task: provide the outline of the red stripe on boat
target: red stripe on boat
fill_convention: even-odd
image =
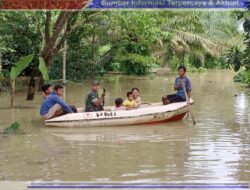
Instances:
[[[154,124],[168,122],[182,120],[186,114],[187,113],[184,113],[177,115],[168,119],[160,121],[155,121],[144,123],[147,124]]]

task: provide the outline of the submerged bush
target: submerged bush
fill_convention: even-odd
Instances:
[[[234,77],[234,81],[236,82],[239,82],[247,84],[248,87],[250,87],[250,70],[243,70],[239,71]]]
[[[225,69],[230,69],[231,67],[230,63],[229,63],[224,60],[226,59],[222,57],[216,58],[209,56],[207,56],[205,60],[204,67],[208,69],[218,68]]]
[[[235,72],[238,72],[240,69],[242,65],[242,62],[243,56],[242,52],[241,52],[239,47],[234,47],[230,49],[227,53],[225,57],[226,57],[227,63],[229,65],[233,68]]]
[[[207,69],[203,67],[199,67],[198,70],[199,73],[206,72],[207,70]]]

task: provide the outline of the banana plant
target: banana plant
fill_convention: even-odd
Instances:
[[[15,82],[17,77],[22,73],[25,68],[27,68],[34,58],[34,55],[30,54],[32,55],[30,55],[23,57],[12,66],[10,74],[11,90],[11,106],[12,108],[14,104],[15,92]],[[42,74],[43,77],[45,81],[49,81],[49,77],[47,68],[44,61],[42,57],[39,57],[39,70]]]

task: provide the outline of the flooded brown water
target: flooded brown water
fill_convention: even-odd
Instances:
[[[211,71],[204,73],[190,75],[193,86],[193,98],[195,102],[193,109],[197,123],[195,127],[190,120],[153,125],[143,125],[135,126],[95,128],[50,128],[44,127],[43,121],[39,115],[39,110],[42,99],[38,93],[34,101],[30,102],[25,101],[26,91],[18,91],[14,109],[9,109],[9,93],[0,93],[0,130],[6,127],[15,121],[19,121],[22,129],[26,130],[26,134],[0,136],[0,180],[55,180],[78,181],[119,181],[142,182],[172,181],[187,182],[239,182],[250,181],[250,90],[242,88],[237,84],[233,83],[232,78],[233,73],[226,71]],[[161,96],[173,92],[172,85],[175,76],[162,76],[164,77],[149,78],[117,77],[103,80],[103,85],[107,91],[106,103],[112,105],[115,97],[124,96],[128,90],[135,86],[140,88],[142,101],[153,102],[161,101]],[[66,99],[69,104],[73,104],[79,107],[83,105],[85,95],[89,88],[89,81],[81,84],[67,85],[66,92]]]

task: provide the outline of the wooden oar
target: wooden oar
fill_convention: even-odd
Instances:
[[[104,87],[103,89],[103,94],[107,93],[106,92],[106,89]],[[103,96],[103,106],[105,104],[105,100]]]
[[[189,112],[191,116],[193,124],[194,125],[196,125],[196,120],[195,122],[194,116],[192,110],[191,103],[190,105],[190,100],[187,94],[186,88],[184,83],[181,83],[183,87],[186,98],[187,103],[189,108]]]

